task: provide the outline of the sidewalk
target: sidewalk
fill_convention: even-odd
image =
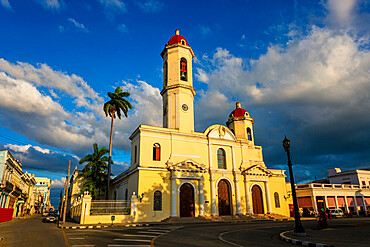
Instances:
[[[272,221],[282,221],[287,219],[247,219],[239,220],[235,219],[219,220],[221,219],[215,220],[208,220],[200,217],[182,218],[179,217],[174,220],[162,222],[152,222],[130,223],[124,223],[104,224],[99,224],[81,225],[78,223],[74,222],[70,219],[67,220],[63,226],[61,221],[58,227],[65,229],[80,229],[95,228],[118,227],[144,227],[148,226],[169,225],[178,225],[197,224],[216,223],[214,224],[231,223],[248,223]]]
[[[283,232],[280,235],[281,239],[287,242],[289,242],[297,245],[308,246],[326,247],[333,246],[339,247],[344,246],[357,246],[355,247],[369,246],[370,238],[369,234],[370,232],[370,218],[365,220],[362,222],[351,222],[329,221],[329,227],[321,230],[316,227],[309,229],[305,229],[307,236],[295,236],[292,230]]]

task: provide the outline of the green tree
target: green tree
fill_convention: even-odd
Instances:
[[[100,198],[101,192],[106,182],[107,176],[107,170],[108,166],[106,162],[110,159],[106,156],[103,156],[110,152],[106,147],[99,148],[95,142],[93,145],[94,152],[86,156],[79,161],[79,164],[84,164],[82,163],[88,162],[82,170],[83,174],[82,176],[87,180],[83,185],[83,191],[88,191],[92,194],[93,199]]]
[[[108,92],[108,96],[110,97],[110,100],[105,103],[103,109],[106,115],[111,117],[111,128],[110,135],[109,154],[107,184],[106,200],[108,200],[109,186],[110,182],[111,170],[111,161],[112,149],[113,127],[113,123],[115,116],[116,118],[116,112],[119,119],[121,119],[121,111],[126,116],[124,117],[128,117],[127,113],[129,109],[132,109],[132,106],[130,102],[123,98],[130,96],[130,92],[123,92],[123,90],[119,87],[117,87],[114,93]]]

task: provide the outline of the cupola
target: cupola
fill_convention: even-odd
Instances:
[[[248,141],[248,143],[253,145],[254,144],[253,135],[253,126],[254,120],[245,109],[242,108],[240,102],[236,102],[236,108],[230,113],[228,121],[227,120],[226,124],[230,130],[231,129],[237,139]]]
[[[179,31],[178,28],[175,32],[175,35],[171,37],[167,44],[168,45],[179,44],[189,46],[188,42],[186,40],[183,36],[179,35]]]

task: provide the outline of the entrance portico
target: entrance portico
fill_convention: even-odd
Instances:
[[[167,162],[167,169],[171,171],[171,217],[178,217],[177,194],[181,195],[179,199],[180,200],[179,209],[181,217],[195,217],[196,201],[197,201],[195,197],[198,196],[198,200],[199,216],[204,216],[204,202],[203,179],[204,181],[203,173],[205,173],[205,166],[194,161],[189,159],[171,166],[171,162]],[[181,185],[177,186],[178,182]],[[198,189],[196,185],[196,184],[198,184]]]

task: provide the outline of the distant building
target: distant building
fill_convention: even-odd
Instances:
[[[46,210],[49,210],[51,206],[50,203],[50,195],[51,181],[49,178],[41,177],[35,177],[36,183],[36,184],[33,189],[33,198],[32,196],[33,212],[36,213],[41,213]]]
[[[366,185],[370,186],[370,169],[360,169],[345,171],[342,172],[340,168],[330,168],[332,169],[328,169],[328,179],[330,184],[346,184],[361,185],[366,186]]]
[[[341,208],[343,212],[361,214],[370,209],[370,169],[345,171],[343,173],[340,168],[328,169],[328,179],[317,180],[312,183],[309,183],[300,185],[296,185],[297,194],[299,207],[304,210],[304,215],[308,215],[311,210],[317,214],[322,208],[327,209]]]
[[[19,161],[15,159],[9,151],[5,150],[6,151],[0,151],[0,218],[0,222],[3,221],[10,220],[14,217],[20,216],[30,212],[30,192],[35,184],[36,182],[33,175],[22,171],[22,165]]]

